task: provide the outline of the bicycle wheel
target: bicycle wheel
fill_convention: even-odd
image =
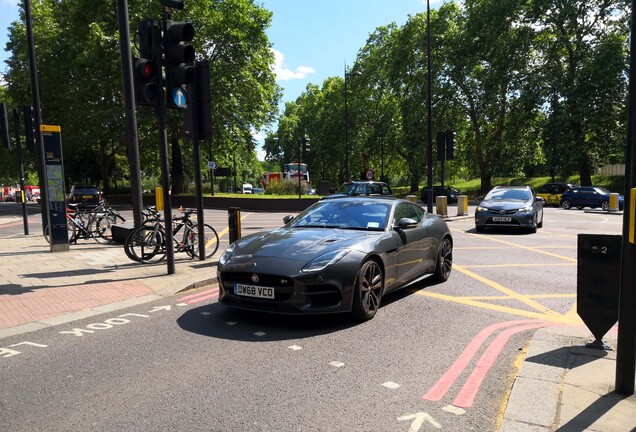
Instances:
[[[103,243],[112,243],[113,239],[112,234],[112,226],[121,222],[125,222],[125,219],[118,214],[109,213],[103,216],[99,216],[96,221],[96,233],[95,237],[98,242]]]
[[[204,229],[203,236],[205,247],[205,258],[209,258],[213,256],[218,249],[219,245],[219,238],[217,233],[213,227],[207,224],[204,224]],[[195,241],[192,248],[192,253],[195,258],[199,258],[199,249],[198,236],[195,235],[199,232],[196,225],[192,227],[195,237]]]
[[[76,230],[76,226],[72,220],[67,218],[67,227],[69,245],[75,241]],[[47,243],[51,244],[50,233],[50,226],[46,226],[44,233],[44,237]]]
[[[126,254],[132,259],[139,262],[144,262],[159,261],[165,257],[165,234],[163,231],[163,227],[159,226],[160,227],[142,225],[134,230],[128,237],[125,244]]]
[[[100,243],[110,243],[113,241],[112,236],[112,227],[113,223],[111,219],[107,216],[101,217],[96,220],[96,230],[94,234],[96,240]]]

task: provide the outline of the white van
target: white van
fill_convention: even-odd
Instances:
[[[247,183],[242,185],[242,193],[245,194],[252,194],[252,185]]]

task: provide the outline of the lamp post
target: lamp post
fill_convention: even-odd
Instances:
[[[299,200],[301,197],[301,162],[302,148],[311,140],[305,136],[299,140],[298,157],[298,194]]]
[[[433,187],[433,165],[432,120],[432,103],[431,94],[432,90],[431,63],[431,43],[430,20],[430,0],[427,0],[427,66],[428,70],[427,79],[427,99],[428,121],[427,139],[428,145],[427,153],[428,165],[427,175],[428,177],[427,211],[432,214],[433,208],[433,195],[432,191]]]
[[[350,181],[349,166],[349,147],[348,124],[348,101],[347,80],[349,75],[353,73],[353,76],[360,76],[363,74],[358,71],[348,72],[347,69],[346,63],[345,61],[344,82],[344,91],[345,119],[345,163],[346,167],[345,172],[345,181]]]

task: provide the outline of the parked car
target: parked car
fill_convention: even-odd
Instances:
[[[448,226],[439,215],[429,214],[420,206],[410,201],[389,197],[342,197],[317,202],[295,217],[287,216],[283,227],[242,237],[230,245],[220,257],[218,266],[219,300],[222,304],[237,308],[287,314],[318,314],[350,311],[358,320],[369,320],[375,315],[385,294],[409,285],[429,276],[440,282],[446,281],[451,274],[453,241]]]
[[[263,194],[264,192],[262,188],[258,187],[254,187],[253,189],[252,187],[252,194]]]
[[[73,184],[67,198],[69,204],[79,204],[78,208],[91,207],[96,207],[102,200],[102,193],[99,188],[93,185],[79,184]]]
[[[334,194],[323,197],[323,199],[327,199],[356,196],[393,196],[393,193],[390,187],[387,183],[375,181],[349,181],[344,183],[338,188]]]
[[[545,200],[547,205],[558,207],[560,205],[562,194],[567,191],[575,187],[579,187],[576,185],[571,183],[561,182],[549,182],[540,187],[537,192],[536,195],[541,197]]]
[[[456,188],[452,186],[433,186],[433,200],[435,201],[436,197],[441,196],[447,196],[447,203],[449,204],[458,203],[458,196],[460,195],[460,191]],[[427,203],[428,201],[428,188],[423,188],[421,192],[421,198],[422,202]]]
[[[587,186],[583,187],[576,187],[564,193],[561,198],[560,203],[561,207],[565,209],[570,209],[573,207],[580,209],[587,207],[594,208],[600,208],[607,211],[610,207],[610,191],[602,187],[596,186]],[[624,197],[619,194],[619,209],[623,211],[624,201]]]
[[[530,186],[496,186],[486,195],[481,203],[477,206],[475,214],[475,225],[477,231],[483,231],[488,227],[508,227],[523,228],[528,230],[533,233],[543,226],[543,209],[545,201],[542,197],[535,197],[533,190]]]
[[[246,183],[242,185],[242,193],[245,194],[252,194],[252,188],[253,190],[252,184]]]

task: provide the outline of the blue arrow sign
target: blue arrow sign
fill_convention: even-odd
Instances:
[[[180,108],[185,108],[187,104],[187,94],[184,88],[179,86],[175,87],[173,87],[172,92],[172,98],[174,105]]]

